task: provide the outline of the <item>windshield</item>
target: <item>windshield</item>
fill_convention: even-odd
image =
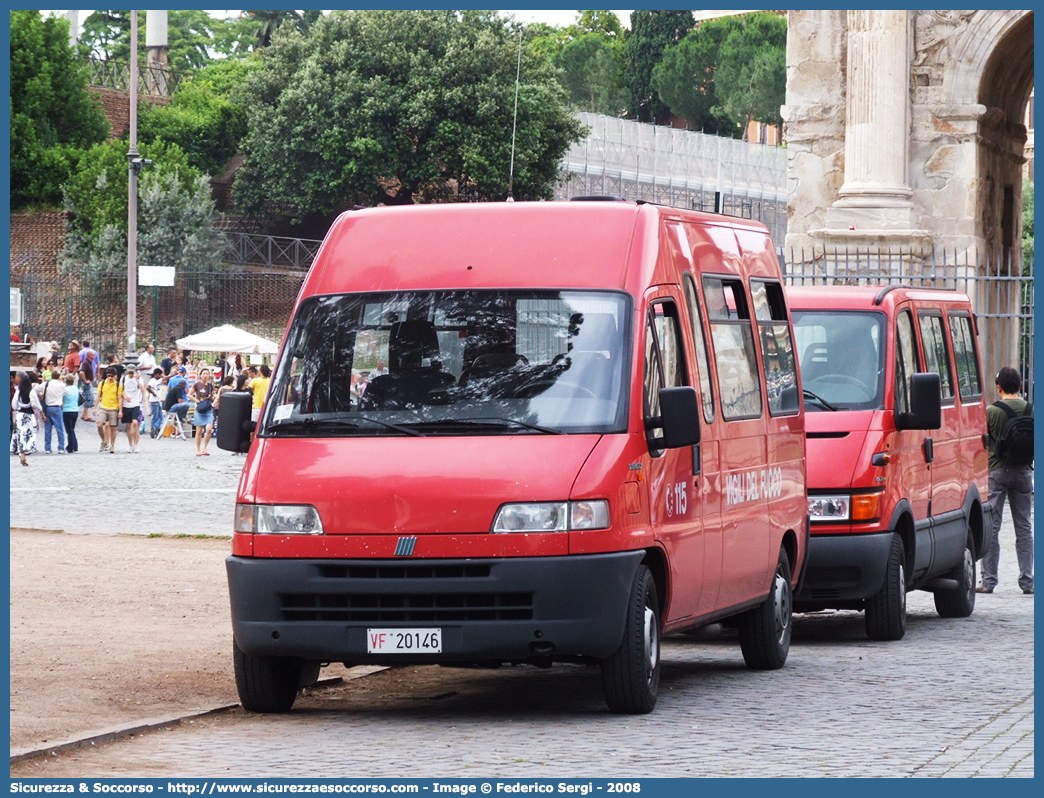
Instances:
[[[877,312],[808,311],[792,310],[792,316],[807,411],[883,409],[884,385],[884,344],[885,316]]]
[[[289,333],[262,420],[260,435],[337,436],[548,434],[625,432],[631,305],[628,294],[582,291],[469,290],[465,291],[393,292],[312,297],[302,302]]]

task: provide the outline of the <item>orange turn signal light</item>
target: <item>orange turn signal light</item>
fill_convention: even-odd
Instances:
[[[852,496],[851,509],[851,521],[865,521],[874,519],[879,517],[879,510],[882,493],[874,493],[872,494],[858,494]]]

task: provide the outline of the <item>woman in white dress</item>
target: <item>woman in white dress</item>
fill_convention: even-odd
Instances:
[[[37,393],[33,388],[33,383],[27,373],[21,372],[18,376],[17,388],[12,401],[11,407],[14,412],[17,435],[12,439],[11,448],[12,454],[18,454],[22,465],[27,466],[27,455],[37,452],[37,413],[43,410]]]

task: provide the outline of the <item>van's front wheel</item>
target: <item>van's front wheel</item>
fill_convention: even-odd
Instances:
[[[619,648],[601,664],[604,694],[610,711],[619,714],[644,714],[652,711],[656,703],[660,670],[660,613],[654,578],[648,566],[640,565],[634,578],[627,608],[623,639]]]
[[[865,624],[868,637],[873,640],[884,641],[900,640],[904,635],[906,626],[905,550],[901,537],[894,533],[887,565],[884,584],[877,594],[866,600],[865,611]]]
[[[769,595],[761,605],[743,614],[739,619],[739,638],[744,661],[750,669],[769,670],[782,668],[788,656],[792,633],[792,606],[791,569],[785,550],[781,547]]]
[[[289,711],[295,700],[301,683],[303,661],[297,658],[273,656],[251,656],[242,651],[233,638],[234,669],[237,691],[243,707],[249,711],[260,713],[281,713]]]

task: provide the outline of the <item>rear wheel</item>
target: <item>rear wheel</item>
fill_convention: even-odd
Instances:
[[[792,632],[792,607],[791,570],[785,550],[781,547],[770,593],[761,605],[743,614],[739,620],[739,636],[742,653],[746,664],[750,669],[769,670],[782,668],[788,656]]]
[[[660,614],[654,578],[648,566],[640,565],[634,579],[627,608],[623,639],[618,650],[601,663],[604,694],[610,711],[619,714],[644,714],[652,711],[656,703],[660,670]]]
[[[301,683],[303,661],[297,658],[273,656],[255,656],[244,653],[233,639],[235,677],[238,694],[243,707],[249,711],[261,713],[281,713],[289,711],[294,702]]]
[[[865,624],[868,637],[873,640],[884,641],[900,640],[904,635],[906,627],[905,549],[900,535],[894,534],[887,564],[884,584],[877,594],[866,600],[865,611]]]
[[[947,578],[956,579],[958,586],[956,590],[938,590],[934,591],[935,606],[939,615],[945,618],[961,618],[970,616],[973,612],[975,604],[976,570],[976,563],[970,537],[964,550],[962,562],[951,572],[947,574]]]

